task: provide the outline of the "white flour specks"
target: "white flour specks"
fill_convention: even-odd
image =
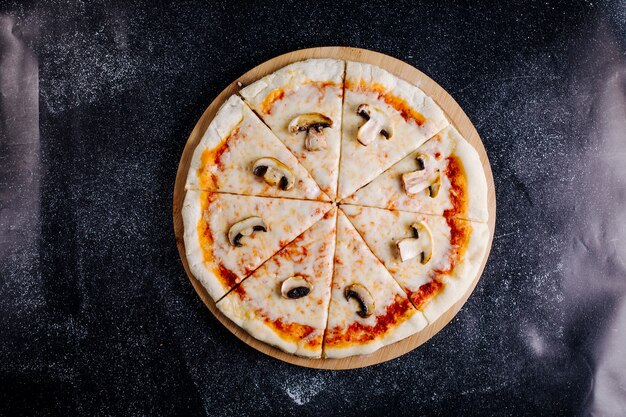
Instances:
[[[109,97],[132,86],[140,80],[138,73],[140,66],[144,64],[140,55],[130,48],[126,23],[113,19],[92,32],[67,28],[55,28],[54,35],[47,35],[41,54],[42,58],[41,63],[46,73],[56,74],[53,78],[44,79],[41,91],[43,102],[51,113],[58,113],[73,107],[96,102],[103,97]]]
[[[535,327],[529,327],[526,332],[526,340],[531,349],[535,355],[539,357],[543,356],[546,351],[546,343],[543,338],[539,333]]]
[[[478,388],[472,388],[461,392],[462,396],[478,394],[486,394],[495,392],[500,390],[510,385],[510,382],[504,382],[494,385],[489,385],[484,387]]]
[[[309,402],[323,390],[326,384],[325,380],[318,376],[313,376],[309,377],[304,375],[297,375],[294,377],[288,378],[283,386],[286,393],[293,402],[298,405],[303,405]]]

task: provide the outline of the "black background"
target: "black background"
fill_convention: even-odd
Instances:
[[[486,2],[283,2],[279,4],[174,2],[54,1],[0,5],[0,87],[2,91],[0,170],[0,414],[9,415],[361,415],[626,415],[626,225],[626,6],[617,2]],[[424,346],[394,361],[360,370],[331,372],[300,368],[269,358],[240,342],[211,315],[191,287],[180,262],[174,239],[171,212],[175,173],[187,136],[207,105],[233,79],[267,59],[302,47],[342,45],[372,49],[400,58],[430,75],[458,101],[480,132],[492,165],[497,193],[497,225],[490,260],[472,297],[453,321]]]

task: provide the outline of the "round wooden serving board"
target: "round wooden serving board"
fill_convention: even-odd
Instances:
[[[227,86],[213,101],[200,118],[188,139],[180,160],[173,195],[173,216],[176,241],[182,262],[192,284],[198,294],[217,319],[237,337],[257,350],[280,360],[301,366],[325,369],[350,369],[368,366],[384,362],[402,355],[421,345],[442,329],[459,311],[474,289],[482,273],[490,252],[494,232],[496,212],[495,191],[492,173],[486,152],[478,133],[465,113],[452,97],[434,81],[419,70],[404,62],[384,54],[363,49],[344,47],[321,47],[294,51],[271,59],[250,70]],[[459,131],[478,152],[487,178],[490,242],[478,273],[466,294],[436,321],[415,335],[380,349],[372,354],[338,359],[308,359],[289,354],[255,339],[223,315],[216,307],[215,303],[200,283],[190,272],[186,257],[183,236],[184,231],[181,210],[185,194],[184,186],[193,152],[217,111],[227,98],[236,93],[243,87],[288,64],[310,58],[331,58],[363,62],[378,66],[393,74],[418,86],[436,101]]]

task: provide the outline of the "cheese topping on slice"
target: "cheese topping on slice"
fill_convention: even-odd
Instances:
[[[308,170],[324,192],[332,198],[336,196],[341,134],[344,62],[330,59],[313,59],[289,65],[267,76],[244,88],[239,92],[242,96],[267,124],[277,136],[293,153],[304,167]],[[315,129],[293,129],[299,117],[318,114],[317,118],[325,121]]]
[[[202,283],[213,298],[217,301],[229,290],[256,269],[266,260],[290,242],[319,219],[332,208],[331,204],[322,202],[210,193],[188,190],[183,207],[183,218],[185,225],[185,241],[186,253],[190,268],[195,277]],[[229,233],[232,226],[251,218],[262,218],[266,231],[251,231],[250,235],[242,236],[239,241],[240,247],[230,242]]]
[[[449,124],[440,108],[417,87],[402,80],[375,66],[348,61],[346,70],[345,95],[343,106],[342,148],[339,172],[340,176],[338,193],[340,198],[345,198],[375,178],[381,173]],[[374,125],[370,123],[361,110],[365,104],[369,110],[386,115],[379,117],[380,123]],[[370,132],[364,132],[362,128],[368,123],[377,129],[375,133],[389,138],[372,140]],[[385,131],[391,128],[393,132]]]
[[[194,152],[186,184],[186,189],[227,192],[245,195],[251,195],[325,200],[329,200],[307,171],[287,148],[249,108],[239,97],[233,96],[220,108]],[[268,175],[258,175],[255,169],[258,160],[271,160],[281,167],[280,177],[268,180]],[[285,177],[284,183],[279,182]],[[275,168],[269,174],[275,173]]]
[[[386,171],[374,180],[343,201],[342,203],[368,206],[437,215],[443,215],[483,222],[488,220],[487,201],[487,182],[477,152],[453,127],[449,126]],[[408,194],[403,183],[403,175],[415,172],[437,173],[440,180],[440,189],[436,196],[433,196],[427,185],[417,194]]]
[[[336,209],[332,209],[321,220],[272,257],[218,303],[217,307],[228,317],[258,339],[278,347],[290,353],[308,357],[320,357],[322,350],[322,340],[327,318],[335,245]],[[283,296],[281,289],[284,284],[293,281],[300,288],[307,288],[306,294],[291,298]]]
[[[360,354],[370,353],[384,346],[409,336],[426,326],[426,321],[422,314],[415,309],[405,294],[386,269],[368,248],[344,214],[340,212],[337,225],[337,240],[329,317],[324,344],[324,355],[329,358],[337,358]],[[352,295],[349,291],[358,292],[365,290],[372,300],[367,300],[358,294]],[[368,304],[373,310],[365,313],[363,304]],[[357,299],[361,297],[362,303]]]
[[[368,246],[409,296],[415,307],[424,312],[427,319],[432,322],[451,306],[449,300],[457,301],[472,283],[489,240],[487,225],[458,219],[365,207],[342,205],[342,209],[346,214]],[[429,244],[430,258],[425,263],[423,257],[418,256],[403,260],[397,243],[414,237],[414,224],[427,225],[431,240]]]

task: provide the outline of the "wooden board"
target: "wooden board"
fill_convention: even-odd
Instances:
[[[347,47],[321,47],[295,51],[276,57],[257,66],[235,80],[218,95],[206,110],[191,133],[182,154],[177,173],[173,197],[173,217],[176,240],[182,263],[193,286],[203,301],[218,320],[240,339],[257,350],[280,360],[301,366],[326,369],[348,369],[364,367],[384,362],[402,355],[416,348],[428,340],[452,320],[472,293],[481,275],[488,258],[493,238],[496,214],[495,189],[489,161],[480,137],[469,119],[453,98],[433,80],[420,71],[405,62],[383,54],[367,50]],[[200,283],[190,272],[185,253],[181,211],[185,193],[184,186],[193,152],[217,111],[226,99],[237,92],[243,87],[288,64],[310,58],[331,58],[356,61],[377,65],[393,74],[418,86],[436,101],[459,131],[478,152],[487,178],[490,242],[478,273],[466,294],[436,321],[415,335],[380,349],[372,354],[339,359],[308,359],[289,354],[255,339],[223,315],[216,307],[215,303]]]

